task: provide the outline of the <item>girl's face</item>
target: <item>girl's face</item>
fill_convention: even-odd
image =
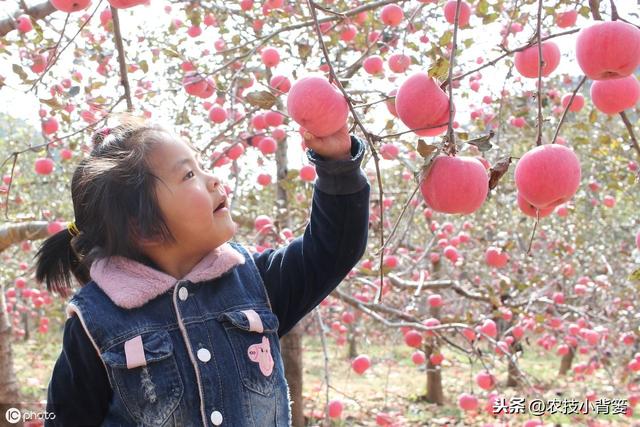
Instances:
[[[208,171],[201,169],[201,160],[196,152],[181,139],[173,135],[163,133],[162,142],[156,143],[150,156],[151,169],[160,180],[156,184],[156,193],[160,208],[169,229],[175,238],[180,251],[186,255],[207,253],[231,239],[235,233],[237,225],[232,219],[228,209],[229,204],[224,187],[218,178]],[[227,207],[214,212],[223,201]]]

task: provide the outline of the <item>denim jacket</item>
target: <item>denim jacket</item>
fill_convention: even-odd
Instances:
[[[55,365],[48,391],[47,411],[60,415],[45,425],[164,426],[288,426],[291,422],[289,394],[278,340],[334,289],[362,256],[367,245],[369,184],[359,167],[365,144],[352,136],[352,160],[326,161],[309,149],[307,154],[318,172],[310,220],[303,235],[282,248],[252,254],[235,241],[228,242],[209,254],[180,281],[151,267],[120,257],[96,261],[91,268],[91,280],[74,295],[68,305],[62,352]]]

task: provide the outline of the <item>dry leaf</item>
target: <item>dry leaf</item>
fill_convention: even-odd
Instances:
[[[250,105],[258,107],[264,109],[269,109],[276,103],[277,99],[274,95],[267,91],[254,91],[247,94],[245,98]]]
[[[425,159],[429,157],[437,148],[436,146],[428,144],[426,144],[424,140],[420,139],[418,141],[417,150],[420,155]]]
[[[501,159],[495,163],[495,164],[490,170],[489,189],[491,190],[496,187],[498,182],[505,173],[507,172],[512,159],[510,156],[505,158]]]

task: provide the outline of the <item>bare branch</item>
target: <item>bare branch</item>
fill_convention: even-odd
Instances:
[[[133,111],[133,107],[129,84],[124,48],[120,29],[118,9],[111,6],[110,7],[112,15],[114,34],[114,38],[118,53],[118,58],[120,73],[120,81],[124,88],[126,103],[127,101],[127,111],[131,112]]]

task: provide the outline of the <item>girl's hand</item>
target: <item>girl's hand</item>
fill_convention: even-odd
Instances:
[[[324,137],[316,137],[308,131],[305,131],[304,136],[304,141],[306,146],[327,160],[347,160],[352,158],[351,151],[351,139],[348,132],[347,123],[343,127],[334,134]]]

